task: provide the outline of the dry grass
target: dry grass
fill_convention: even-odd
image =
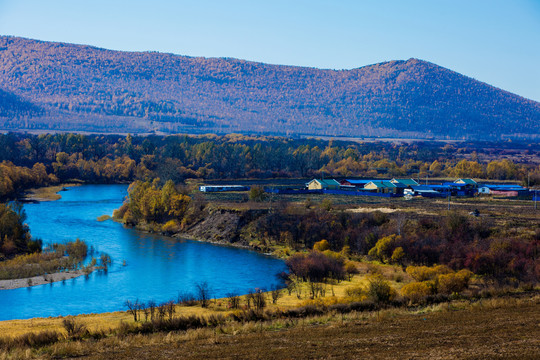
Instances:
[[[359,358],[382,359],[406,358],[425,359],[451,359],[455,358],[474,359],[537,359],[540,354],[540,296],[526,299],[516,299],[510,298],[486,300],[473,304],[462,302],[434,306],[410,312],[405,309],[391,309],[378,312],[354,312],[344,315],[330,314],[302,319],[279,319],[270,321],[241,323],[228,322],[217,328],[205,328],[183,332],[162,333],[147,335],[112,336],[97,341],[91,340],[62,342],[40,349],[17,349],[9,354],[9,358],[42,358],[77,357],[93,359],[137,359],[141,358],[164,359],[178,358],[187,359],[230,359],[237,358],[294,359]],[[7,354],[2,354],[0,358],[7,358]]]
[[[332,285],[326,283],[326,298],[344,298],[346,294],[346,289],[352,287],[365,286],[367,282],[366,277],[369,272],[377,271],[382,273],[397,290],[403,285],[395,280],[396,273],[408,276],[398,268],[387,265],[380,265],[365,263],[361,263],[357,265],[361,273],[355,276],[349,281],[344,281]],[[2,330],[2,336],[15,337],[30,332],[37,332],[47,330],[55,330],[63,332],[62,317],[38,318],[23,320],[12,320],[0,322]],[[133,322],[133,316],[124,311],[98,314],[79,315],[75,317],[78,322],[82,323],[91,331],[106,331],[117,328],[122,322],[129,323]],[[299,299],[295,290],[289,295],[286,289],[281,290],[279,299],[273,304],[270,292],[266,293],[267,310],[283,310],[295,308],[302,305],[309,297],[309,285],[303,282],[300,286],[301,294]],[[232,311],[228,307],[228,302],[225,298],[213,300],[208,308],[203,308],[199,305],[193,306],[176,306],[176,314],[181,316],[218,314],[227,315]],[[241,304],[245,305],[245,296],[242,296]]]
[[[24,320],[12,320],[0,322],[0,327],[2,330],[2,336],[16,337],[29,332],[38,332],[46,330],[54,330],[64,332],[64,328],[62,324],[63,317],[52,317],[50,318],[36,318]],[[121,311],[108,313],[80,315],[74,317],[76,321],[83,324],[91,331],[108,331],[111,329],[116,329],[122,322],[129,323],[133,322],[133,317],[126,312]],[[177,306],[177,315],[209,315],[216,312],[212,309],[204,309],[199,306],[187,307],[183,307]]]
[[[63,184],[52,186],[37,188],[29,189],[25,197],[26,200],[41,201],[53,201],[61,199],[61,195],[59,193],[65,188],[79,186],[82,184],[74,183],[69,183],[67,184]]]

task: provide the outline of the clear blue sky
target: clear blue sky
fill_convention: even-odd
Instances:
[[[175,1],[109,0],[0,0],[0,34],[20,36],[43,40],[87,44],[118,50],[167,52],[191,56],[232,57],[271,63],[339,69],[349,69],[383,61],[415,57],[435,63],[528,98],[540,101],[540,0],[327,0],[212,0]]]

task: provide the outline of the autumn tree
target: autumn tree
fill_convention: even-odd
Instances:
[[[368,255],[372,257],[377,259],[382,262],[386,262],[390,261],[395,250],[397,246],[400,242],[402,238],[400,235],[393,234],[382,238],[378,240],[374,247],[369,251]]]

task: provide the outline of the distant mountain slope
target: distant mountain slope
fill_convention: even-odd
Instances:
[[[226,58],[198,58],[158,53],[137,53],[113,51],[87,46],[45,42],[13,37],[0,37],[0,87],[25,98],[46,109],[49,116],[34,118],[29,127],[76,130],[115,131],[143,131],[156,130],[181,132],[255,132],[281,134],[316,134],[321,135],[498,138],[506,135],[540,137],[540,103],[525,99],[428,62],[415,59],[377,64],[351,70],[338,71],[299,67],[271,65]]]
[[[37,106],[29,102],[24,100],[17,96],[13,94],[0,89],[0,118],[15,118],[37,116],[43,115],[44,111]]]

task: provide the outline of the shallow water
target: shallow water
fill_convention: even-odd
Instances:
[[[41,238],[45,243],[70,241],[80,237],[99,251],[107,253],[112,257],[113,263],[107,274],[95,272],[89,276],[35,287],[0,291],[0,320],[105,312],[125,310],[124,301],[138,299],[142,301],[154,300],[158,303],[176,298],[179,292],[195,292],[195,284],[204,281],[208,282],[214,297],[225,297],[229,292],[246,293],[249,289],[270,287],[279,283],[275,275],[285,269],[284,262],[252,251],[187,240],[182,240],[142,233],[132,229],[127,229],[114,221],[97,222],[97,217],[105,214],[109,215],[121,205],[127,191],[127,185],[84,185],[61,192],[62,200],[25,205],[32,236]]]

